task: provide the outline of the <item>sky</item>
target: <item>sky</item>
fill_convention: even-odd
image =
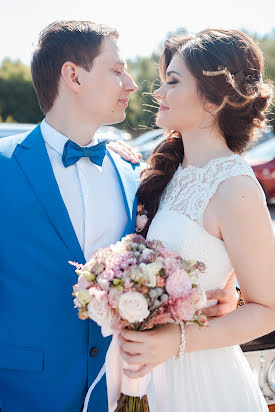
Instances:
[[[89,20],[110,25],[118,29],[120,33],[120,44],[123,55],[127,58],[133,58],[138,55],[144,56],[149,55],[158,47],[169,31],[173,31],[179,27],[184,27],[192,33],[208,27],[221,27],[245,29],[252,33],[263,35],[275,29],[275,0],[215,0],[198,0],[194,1],[178,0],[80,0],[0,0],[0,63],[6,56],[15,59],[19,59],[26,64],[30,63],[32,51],[40,31],[50,23],[56,20],[66,19]]]

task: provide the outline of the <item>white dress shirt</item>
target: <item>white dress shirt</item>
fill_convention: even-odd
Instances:
[[[62,157],[64,146],[68,139],[49,125],[44,119],[41,124],[41,130],[52,167],[59,189],[80,245],[84,254],[86,261],[89,261],[98,248],[106,247],[119,240],[122,235],[127,223],[127,215],[117,174],[111,161],[106,154],[101,167],[91,162],[89,158],[85,157],[79,159],[75,164],[65,168],[62,161]],[[98,143],[95,139],[88,147]]]

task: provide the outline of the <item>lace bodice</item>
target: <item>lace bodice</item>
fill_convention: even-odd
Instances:
[[[200,260],[206,264],[207,268],[206,272],[200,276],[199,283],[204,290],[223,288],[233,270],[233,267],[223,241],[208,233],[203,227],[203,215],[209,201],[215,194],[220,183],[233,176],[244,175],[251,177],[259,187],[262,193],[262,189],[250,167],[241,156],[234,154],[226,157],[214,159],[202,168],[191,166],[184,168],[180,165],[165,190],[161,198],[159,208],[150,226],[147,236],[150,240],[156,239],[162,241],[165,246],[181,255],[185,259]]]
[[[250,166],[238,155],[232,155],[230,156],[211,160],[206,166],[199,168],[191,165],[184,169],[180,163],[173,178],[168,185],[162,196],[159,209],[164,208],[180,212],[202,225],[204,212],[210,200],[214,195],[220,183],[230,177],[241,175],[247,175],[254,179],[257,185],[261,188]]]

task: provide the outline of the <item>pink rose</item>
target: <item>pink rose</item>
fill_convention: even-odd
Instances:
[[[86,289],[90,287],[93,283],[89,282],[83,274],[81,274],[78,279],[78,289]]]
[[[127,320],[130,323],[141,322],[148,317],[150,313],[148,309],[148,304],[146,299],[141,293],[137,292],[129,292],[123,293],[119,300],[119,312],[122,318]]]
[[[148,221],[148,217],[144,214],[142,215],[137,215],[136,224],[136,230],[137,232],[141,232],[144,228],[146,225]]]
[[[115,287],[113,288],[111,288],[110,292],[109,290],[108,299],[109,303],[114,309],[118,308],[119,300],[123,292]]]
[[[189,301],[182,298],[178,298],[170,307],[170,311],[172,315],[176,321],[192,321],[194,317],[195,313],[195,309],[193,304]]]
[[[110,328],[113,321],[113,315],[110,307],[109,306],[106,296],[104,296],[100,299],[95,298],[97,297],[92,297],[91,301],[89,303],[87,308],[88,310],[88,314],[89,318],[96,322],[99,326],[106,328]]]
[[[166,289],[169,295],[175,297],[175,298],[184,297],[190,293],[192,289],[192,283],[189,277],[185,271],[181,269],[177,269],[171,276],[169,276],[166,282]]]

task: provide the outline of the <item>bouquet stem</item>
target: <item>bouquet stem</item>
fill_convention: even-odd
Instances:
[[[118,401],[118,405],[115,411],[116,412],[150,412],[149,409],[148,400],[146,395],[145,395],[140,399],[139,397],[135,397],[122,394],[121,394],[119,399]]]

